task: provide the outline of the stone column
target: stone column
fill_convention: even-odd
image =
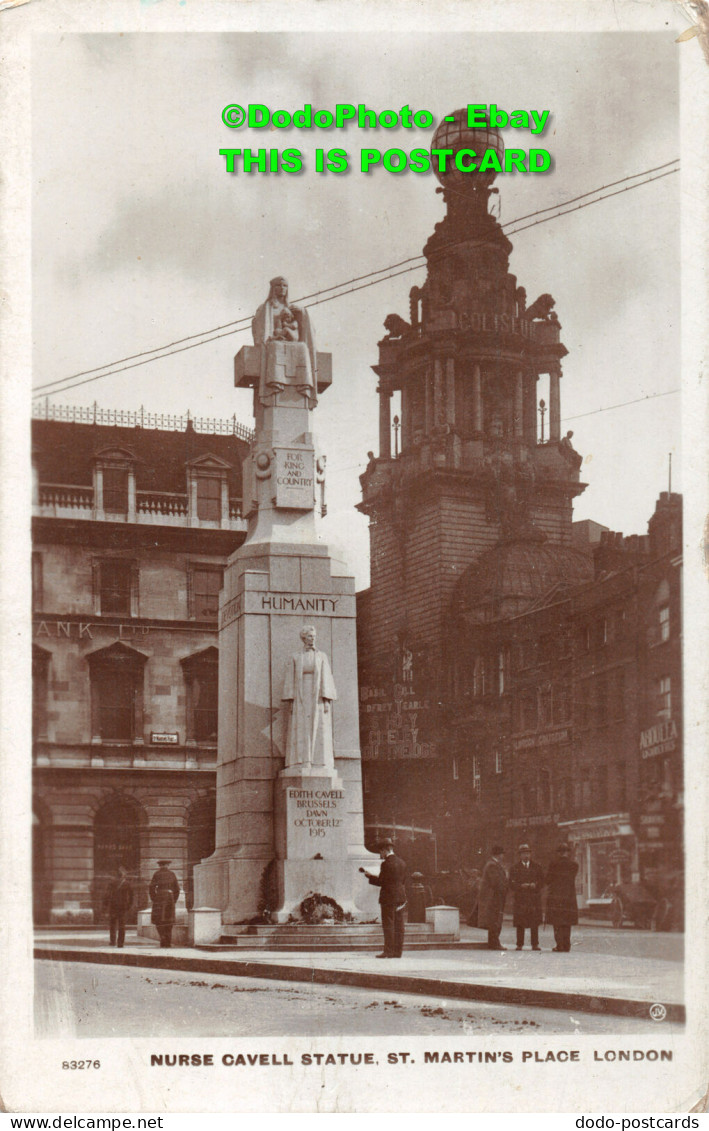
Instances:
[[[514,433],[517,438],[522,438],[524,433],[524,422],[523,418],[524,414],[523,377],[523,373],[519,370],[515,376],[515,398],[514,421]]]
[[[560,387],[561,367],[557,365],[550,373],[550,377],[549,398],[550,402],[549,409],[549,438],[550,442],[557,442],[561,439],[560,432]]]
[[[434,427],[440,426],[445,422],[443,391],[443,361],[439,358],[434,358],[434,365],[433,390],[433,407]]]
[[[483,427],[483,418],[482,395],[480,366],[476,364],[473,371],[473,428],[475,432],[481,432]]]
[[[452,427],[455,425],[456,412],[455,397],[455,363],[453,358],[448,358],[445,363],[446,371],[446,392],[445,396],[446,418],[446,423]]]
[[[378,390],[379,396],[379,440],[380,458],[387,459],[391,459],[391,392],[383,388],[381,383]]]
[[[137,494],[136,496],[136,479],[135,468],[131,467],[128,472],[128,508],[127,521],[131,523],[136,522]]]

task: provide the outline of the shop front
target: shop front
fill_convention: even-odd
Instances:
[[[605,896],[614,885],[631,883],[638,878],[637,857],[637,839],[627,814],[615,814],[558,823],[559,831],[567,837],[579,866],[577,881],[577,897],[580,908],[585,908],[590,900],[598,900]]]

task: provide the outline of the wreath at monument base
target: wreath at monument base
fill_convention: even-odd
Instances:
[[[309,925],[342,923],[350,920],[351,916],[343,910],[341,906],[332,898],[317,892],[306,897],[299,906],[298,910],[302,921]]]

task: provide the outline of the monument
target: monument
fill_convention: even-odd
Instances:
[[[255,439],[243,469],[244,513],[248,520],[247,538],[228,563],[219,605],[219,730],[215,854],[194,869],[195,908],[219,908],[222,924],[242,923],[266,914],[272,923],[297,918],[301,901],[316,893],[332,899],[354,919],[371,918],[376,912],[376,893],[358,870],[374,859],[364,846],[358,712],[354,581],[340,555],[318,537],[317,518],[325,513],[325,456],[317,451],[311,421],[318,397],[331,383],[331,355],[317,352],[307,311],[289,303],[286,279],[272,279],[268,297],[258,309],[252,323],[254,346],[244,346],[235,358],[235,385],[254,388]]]

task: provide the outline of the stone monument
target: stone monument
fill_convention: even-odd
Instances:
[[[228,562],[220,602],[219,639],[219,727],[216,843],[215,854],[194,869],[195,907],[219,908],[223,924],[242,923],[268,910],[272,921],[285,922],[309,894],[329,896],[356,919],[371,917],[376,909],[376,892],[358,871],[374,858],[364,848],[359,737],[354,583],[341,556],[318,537],[317,516],[325,513],[325,456],[317,451],[311,424],[318,397],[331,383],[331,355],[317,352],[307,311],[289,303],[286,279],[272,279],[268,297],[257,311],[252,322],[254,345],[243,347],[235,358],[235,385],[254,388],[255,439],[243,469],[244,512],[248,520],[248,537]]]

